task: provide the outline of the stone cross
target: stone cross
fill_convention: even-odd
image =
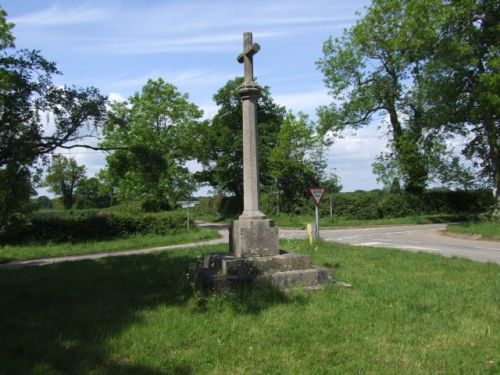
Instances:
[[[239,63],[244,63],[244,69],[245,77],[244,82],[239,89],[239,94],[242,100],[243,124],[243,181],[244,203],[244,211],[240,217],[243,219],[254,219],[265,218],[264,214],[259,211],[259,193],[258,189],[259,185],[258,166],[257,137],[257,99],[260,93],[260,87],[253,81],[253,55],[257,53],[260,49],[260,45],[252,43],[252,33],[244,32],[244,49],[237,59]]]
[[[233,222],[230,232],[230,255],[239,258],[262,257],[276,256],[280,254],[278,230],[273,221],[267,218],[259,209],[259,181],[257,139],[258,135],[257,118],[257,102],[260,92],[260,88],[254,80],[253,73],[253,57],[260,49],[260,45],[252,43],[252,33],[244,32],[243,52],[237,58],[238,62],[244,63],[245,80],[238,90],[242,103],[243,141],[243,185],[244,205],[242,214]]]
[[[244,32],[244,50],[237,58],[238,63],[244,63],[244,79],[246,83],[253,82],[254,77],[253,76],[253,57],[260,49],[260,45],[252,42],[252,33],[248,32]]]

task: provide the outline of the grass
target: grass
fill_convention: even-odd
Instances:
[[[197,228],[189,232],[185,231],[167,235],[137,235],[122,239],[77,243],[32,244],[24,245],[6,245],[0,246],[0,263],[19,260],[37,259],[51,257],[55,257],[119,251],[126,250],[186,243],[211,239],[218,238],[218,233],[216,230],[207,228]]]
[[[449,232],[467,235],[478,235],[486,239],[500,240],[500,222],[472,222],[470,223],[449,225],[447,229]]]
[[[360,248],[337,244],[321,244],[315,249],[301,241],[287,241],[281,244],[285,248],[310,254],[314,264],[332,267],[338,279],[354,284],[351,290],[331,286],[311,296],[299,291],[287,295],[275,290],[245,290],[229,295],[203,295],[195,291],[185,276],[186,266],[206,251],[225,250],[227,246],[53,265],[44,267],[0,271],[0,372],[8,374],[137,374],[142,375],[177,374],[333,374],[359,373],[416,374],[498,374],[500,370],[500,266],[428,254],[382,249]]]

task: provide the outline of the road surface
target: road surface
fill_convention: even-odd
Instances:
[[[483,262],[494,262],[500,264],[500,242],[494,241],[477,240],[453,237],[443,234],[447,224],[431,224],[425,225],[390,226],[366,228],[332,229],[320,230],[320,237],[327,241],[333,241],[360,246],[364,246],[394,248],[416,252],[420,251],[439,254],[450,257],[454,256],[461,257]],[[304,230],[280,229],[280,238],[307,238]]]

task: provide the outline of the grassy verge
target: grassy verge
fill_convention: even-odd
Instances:
[[[12,261],[64,256],[118,251],[151,247],[162,246],[185,243],[217,238],[218,234],[216,230],[205,228],[198,228],[188,232],[186,231],[168,235],[138,235],[116,240],[74,243],[41,244],[19,245],[8,245],[0,246],[0,263]]]
[[[441,223],[463,221],[468,217],[459,215],[440,214],[438,215],[419,215],[396,218],[387,218],[367,220],[356,220],[340,218],[320,217],[320,226],[325,227],[349,227],[366,226],[389,225],[422,224]],[[298,215],[285,215],[274,218],[280,227],[303,227],[307,223],[314,223],[314,216]]]
[[[447,229],[449,232],[467,235],[479,235],[483,238],[487,239],[500,240],[500,223],[486,222],[471,222],[473,223],[459,224],[449,225]]]
[[[331,286],[313,295],[298,292],[283,294],[277,291],[242,291],[233,295],[202,295],[194,291],[184,274],[186,266],[209,249],[200,249],[54,265],[45,267],[0,271],[0,362],[5,373],[82,374],[227,374],[426,373],[500,373],[500,265],[445,258],[431,254],[403,252],[384,249],[360,248],[337,244],[321,244],[315,249],[300,241],[287,241],[282,244],[284,248],[310,254],[314,263],[333,268],[337,278],[353,284],[352,291]],[[228,246],[219,246],[209,250],[225,250]]]

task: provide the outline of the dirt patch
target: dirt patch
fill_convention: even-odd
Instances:
[[[452,232],[445,230],[440,230],[439,233],[446,236],[456,238],[472,240],[484,240],[495,241],[492,239],[483,237],[482,235],[478,234],[469,234]]]

